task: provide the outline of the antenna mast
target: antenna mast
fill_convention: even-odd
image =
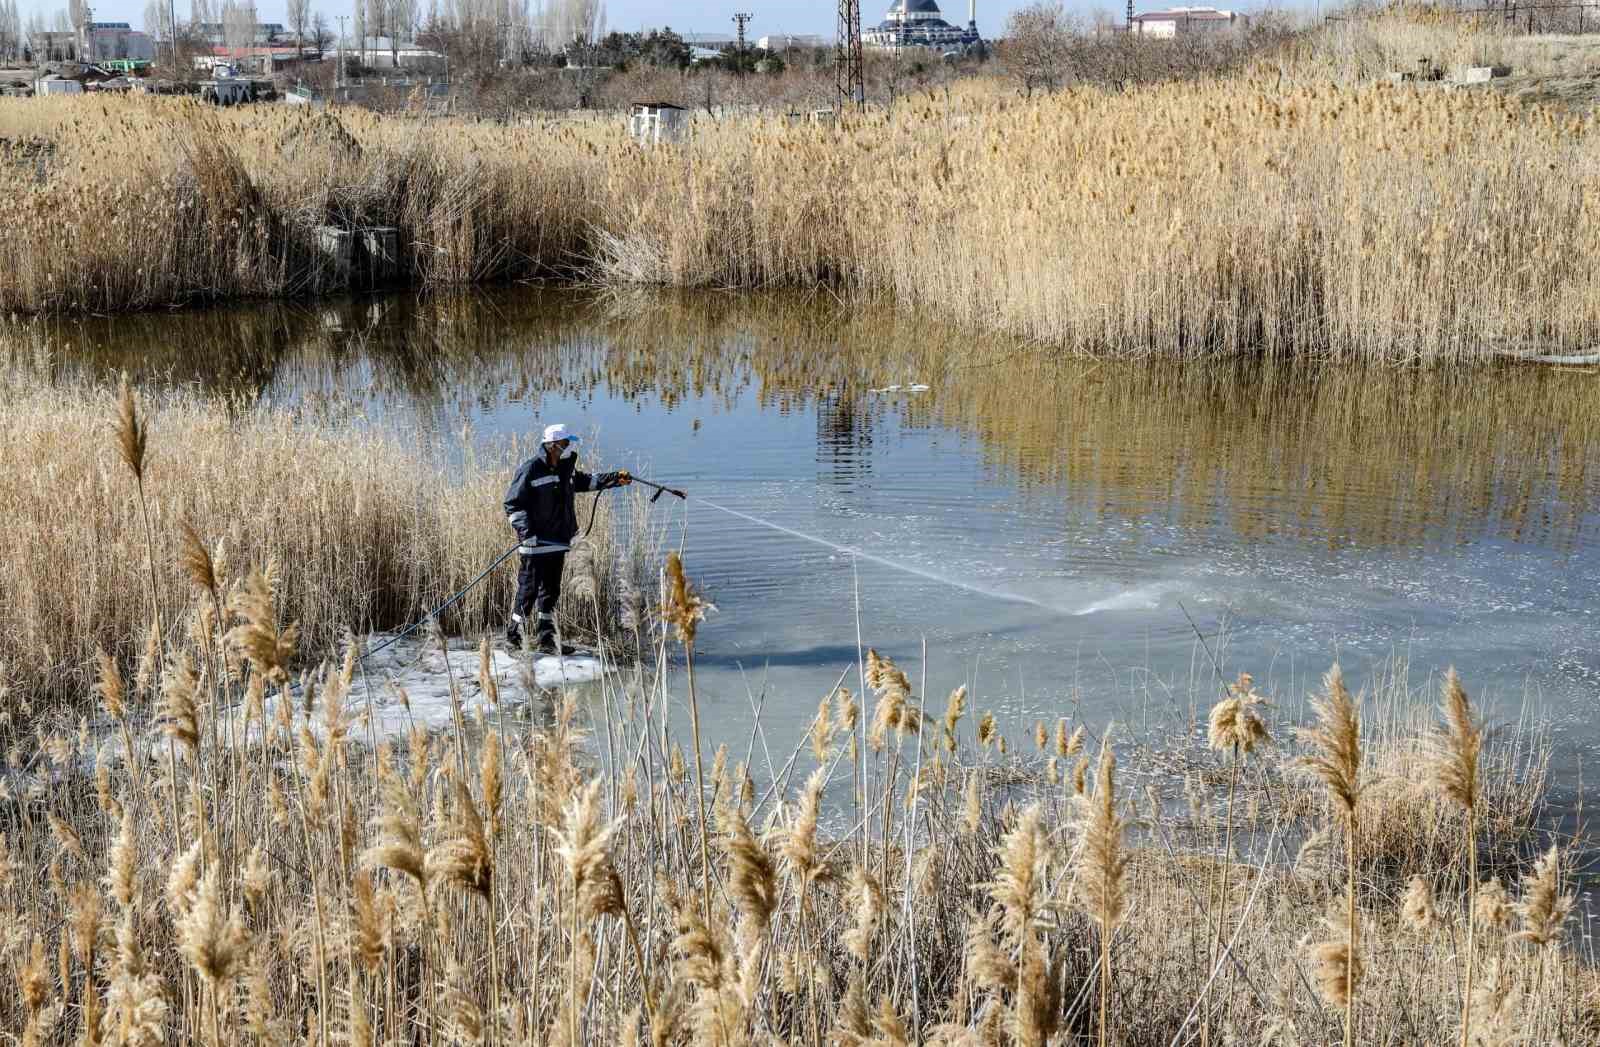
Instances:
[[[753,18],[752,13],[741,12],[733,14],[732,19],[736,24],[737,34],[738,72],[743,73],[746,57],[746,26]]]
[[[864,103],[864,81],[862,65],[862,46],[860,34],[860,0],[838,0],[838,20],[836,54],[836,79],[837,103],[841,113],[849,106],[861,107]]]

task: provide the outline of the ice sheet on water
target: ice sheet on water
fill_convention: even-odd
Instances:
[[[453,717],[451,695],[452,680],[459,692],[463,716],[472,717],[491,711],[480,677],[480,654],[475,644],[453,640],[444,651],[433,641],[408,639],[375,651],[391,634],[379,634],[367,636],[362,649],[375,652],[359,664],[345,705],[353,736],[366,738],[368,729],[365,718],[370,709],[371,733],[377,741],[404,736],[414,725],[433,730],[450,726]],[[606,665],[600,658],[586,655],[530,658],[495,646],[490,650],[490,667],[503,704],[514,707],[530,700],[527,671],[531,666],[533,687],[538,691],[599,681]],[[311,716],[312,730],[321,730],[321,712]],[[276,710],[268,708],[269,719]]]

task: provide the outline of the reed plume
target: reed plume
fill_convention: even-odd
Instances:
[[[1126,910],[1126,873],[1129,859],[1123,848],[1126,822],[1117,812],[1115,789],[1116,758],[1112,749],[1109,729],[1103,736],[1093,795],[1080,799],[1081,823],[1080,853],[1074,884],[1074,895],[1100,929],[1100,990],[1099,1043],[1104,1047],[1108,1036],[1111,939]]]
[[[1316,946],[1319,976],[1343,974],[1343,986],[1331,997],[1324,986],[1324,997],[1341,1002],[1345,1013],[1345,1047],[1354,1047],[1354,1007],[1357,985],[1362,970],[1357,941],[1357,915],[1355,901],[1357,806],[1361,790],[1360,775],[1361,755],[1360,720],[1358,704],[1345,687],[1340,668],[1336,663],[1324,676],[1324,694],[1311,702],[1318,721],[1314,727],[1302,729],[1297,734],[1312,750],[1298,762],[1321,780],[1343,819],[1346,831],[1346,892],[1344,912],[1347,921],[1345,941],[1335,950],[1335,943],[1324,942]]]
[[[297,651],[299,630],[298,623],[279,630],[270,565],[268,569],[255,568],[251,571],[242,587],[230,597],[229,609],[242,621],[227,633],[228,639],[249,662],[254,670],[276,686],[287,682],[289,668]]]
[[[437,843],[427,851],[424,863],[426,883],[430,885],[451,885],[486,899],[490,896],[494,862],[483,820],[464,782],[454,777],[453,834]],[[383,855],[388,858],[390,851],[384,850]]]
[[[180,567],[196,588],[204,592],[215,594],[218,589],[218,580],[212,553],[201,538],[199,533],[191,521],[186,519],[180,522]]]
[[[1523,926],[1512,938],[1540,948],[1561,942],[1575,899],[1574,894],[1561,894],[1560,851],[1557,845],[1553,846],[1535,862],[1534,871],[1523,879],[1523,898],[1513,907]]]
[[[389,868],[413,880],[425,900],[431,876],[422,840],[421,817],[415,799],[397,774],[385,759],[377,765],[383,806],[371,824],[378,841],[362,855],[362,863],[369,868]]]
[[[1477,882],[1477,815],[1479,791],[1479,763],[1482,745],[1482,728],[1475,718],[1468,698],[1453,667],[1447,671],[1442,690],[1441,711],[1446,725],[1431,736],[1428,748],[1429,768],[1434,785],[1443,795],[1461,807],[1465,815],[1468,858],[1468,883],[1475,889]],[[1477,922],[1474,907],[1469,906],[1465,980],[1462,998],[1460,1047],[1468,1047],[1472,1017]]]
[[[125,372],[121,378],[118,415],[115,427],[118,448],[120,456],[138,483],[142,485],[148,436],[146,425],[140,415],[136,399],[128,376]]]
[[[1365,972],[1357,946],[1358,916],[1341,908],[1321,921],[1330,937],[1310,945],[1311,956],[1315,963],[1314,978],[1318,991],[1329,1005],[1343,1011],[1347,1017],[1347,1028],[1355,993]]]
[[[1436,927],[1438,920],[1432,892],[1426,880],[1420,875],[1411,877],[1400,905],[1400,914],[1403,925],[1417,933],[1427,933]]]
[[[126,688],[121,674],[115,660],[102,648],[96,648],[96,658],[99,668],[98,689],[106,712],[113,719],[120,722],[126,718]]]
[[[1513,919],[1514,909],[1507,892],[1497,876],[1478,887],[1472,901],[1473,919],[1481,926],[1504,932],[1510,928]]]

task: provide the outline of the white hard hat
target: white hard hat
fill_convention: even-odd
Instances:
[[[574,443],[580,442],[578,438],[570,433],[566,425],[561,423],[555,423],[545,427],[542,438],[540,443],[547,444],[565,440]]]

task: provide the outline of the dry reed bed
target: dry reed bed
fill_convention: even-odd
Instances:
[[[0,106],[0,134],[56,141],[42,181],[34,165],[6,165],[0,216],[11,232],[0,244],[0,310],[125,310],[184,300],[307,293],[321,281],[310,229],[323,222],[399,225],[411,278],[434,285],[538,274],[679,286],[828,287],[1078,351],[1198,354],[1235,351],[1398,360],[1469,358],[1524,347],[1588,347],[1600,333],[1600,295],[1590,254],[1598,238],[1593,120],[1486,96],[1281,78],[1273,76],[1163,86],[1116,94],[1086,87],[1025,104],[995,92],[909,102],[831,130],[764,119],[703,123],[685,147],[641,151],[627,142],[621,125],[526,129],[256,109],[216,115],[192,105],[134,99],[9,101]]]
[[[474,578],[514,540],[498,507],[518,446],[451,464],[425,435],[317,421],[310,413],[211,399],[176,386],[146,404],[149,441],[143,484],[155,546],[155,584],[163,642],[209,626],[189,617],[179,569],[181,526],[190,524],[222,560],[276,566],[282,608],[307,626],[301,642],[310,650],[331,650],[347,628],[360,632],[406,625]],[[141,593],[149,587],[141,491],[104,440],[117,412],[117,391],[79,378],[52,382],[21,366],[3,372],[0,437],[0,501],[14,539],[1,566],[0,684],[33,711],[61,700],[80,706],[97,645],[130,664],[148,659],[150,608]],[[564,618],[576,636],[614,627],[622,561],[613,554],[613,517],[606,507],[596,520],[590,555],[576,560]],[[477,631],[502,620],[516,571],[507,563],[449,612],[446,629]]]

